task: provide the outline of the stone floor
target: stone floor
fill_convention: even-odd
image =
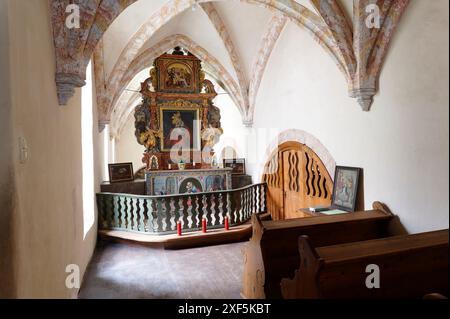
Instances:
[[[167,250],[120,243],[105,243],[99,245],[88,268],[78,297],[82,299],[115,298],[180,299],[239,299],[240,295],[243,266],[243,250],[245,243],[240,243],[180,250]]]

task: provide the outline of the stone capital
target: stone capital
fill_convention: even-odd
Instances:
[[[354,89],[349,91],[349,93],[350,97],[355,98],[356,98],[363,111],[370,111],[371,106],[373,102],[373,97],[374,97],[376,93],[376,89],[374,88],[361,88],[357,89]]]
[[[67,105],[69,99],[73,96],[75,92],[75,88],[83,87],[86,83],[84,79],[80,75],[76,74],[71,74],[57,73],[55,79],[56,82],[59,105]]]

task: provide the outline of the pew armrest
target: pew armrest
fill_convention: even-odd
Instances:
[[[394,216],[394,215],[390,209],[389,209],[387,205],[378,201],[375,201],[372,206],[374,210],[378,210],[384,213],[389,216]]]
[[[265,277],[264,263],[261,248],[261,241],[264,231],[264,227],[261,218],[258,214],[254,214],[251,219],[252,225],[252,236],[250,240],[247,244],[244,251],[244,264],[243,283],[241,293],[241,297],[245,299],[264,299],[265,297],[264,287]]]

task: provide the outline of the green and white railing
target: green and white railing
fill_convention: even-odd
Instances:
[[[202,230],[202,220],[205,219],[208,229],[223,228],[225,223],[225,219],[227,215],[230,227],[246,223],[253,214],[266,213],[266,204],[267,184],[257,184],[234,190],[221,191],[204,193],[158,196],[145,196],[125,194],[97,193],[97,199],[99,218],[99,229],[106,230],[123,230],[133,232],[153,234],[172,234],[177,232],[177,225],[179,221],[184,232]]]

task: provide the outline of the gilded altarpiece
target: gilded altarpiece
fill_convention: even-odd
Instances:
[[[201,66],[201,61],[192,54],[177,47],[171,54],[164,54],[156,59],[153,66],[150,70],[150,77],[141,84],[142,104],[135,108],[135,134],[139,144],[145,146],[143,161],[146,165],[148,170],[170,170],[182,163],[187,168],[206,169],[211,168],[211,160],[214,153],[213,148],[218,142],[223,132],[220,121],[220,110],[213,104],[213,100],[217,95],[211,82],[207,80]]]

